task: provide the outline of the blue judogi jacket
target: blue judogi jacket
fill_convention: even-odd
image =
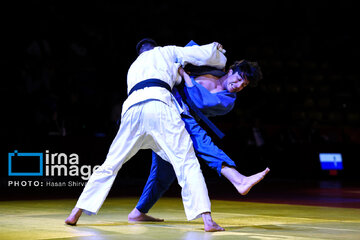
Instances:
[[[215,93],[211,93],[204,87],[200,84],[195,81],[194,77],[190,77],[194,86],[191,87],[185,86],[190,97],[193,102],[196,106],[196,107],[200,109],[202,113],[208,117],[211,117],[220,115],[224,115],[230,112],[233,108],[235,104],[236,97],[236,93],[231,93],[226,90],[219,92]],[[189,114],[188,110],[185,114]]]

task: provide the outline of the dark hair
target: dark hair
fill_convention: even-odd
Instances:
[[[143,52],[141,51],[142,47],[153,48],[157,46],[157,44],[153,39],[149,38],[145,38],[141,40],[137,43],[136,48],[136,50],[139,56],[139,54]]]
[[[240,60],[242,61],[235,61],[233,65],[230,66],[230,69],[232,69],[234,73],[238,72],[240,76],[242,74],[243,74],[249,82],[249,84],[251,87],[255,87],[262,78],[263,77],[262,72],[257,62],[251,62],[244,60]]]

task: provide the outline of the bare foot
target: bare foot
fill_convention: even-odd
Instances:
[[[220,226],[215,222],[213,221],[210,213],[209,212],[207,213],[203,213],[202,215],[204,223],[204,228],[205,232],[212,232],[221,231],[225,231],[225,229]]]
[[[221,171],[222,174],[235,186],[237,190],[241,195],[245,195],[249,192],[251,188],[263,179],[270,170],[271,169],[267,168],[263,171],[253,175],[247,177],[239,173],[235,168],[231,167],[224,166]]]
[[[240,194],[245,195],[249,192],[252,187],[262,180],[265,176],[270,170],[271,169],[267,168],[265,170],[256,174],[243,178],[241,183],[236,186],[237,189]]]
[[[66,224],[71,225],[76,225],[76,224],[82,213],[82,209],[78,208],[75,207],[72,211],[68,217],[65,221]]]
[[[138,209],[134,208],[128,216],[128,221],[133,222],[140,222],[144,221],[157,222],[163,222],[164,220],[165,219],[155,218],[139,211]]]

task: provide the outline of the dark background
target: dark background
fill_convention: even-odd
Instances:
[[[102,163],[117,129],[116,121],[120,115],[122,102],[126,99],[126,78],[127,70],[136,57],[135,45],[142,38],[151,37],[161,45],[184,45],[192,39],[199,44],[205,44],[215,41],[220,42],[227,51],[228,65],[237,60],[245,59],[258,61],[265,77],[257,88],[247,88],[239,93],[235,108],[229,115],[212,119],[227,135],[221,142],[214,135],[213,140],[237,163],[239,171],[245,174],[252,174],[269,166],[272,172],[265,180],[270,182],[275,180],[300,181],[332,179],[339,181],[357,183],[359,179],[360,113],[358,100],[360,95],[359,74],[359,41],[356,2],[346,1],[331,3],[327,1],[223,1],[219,2],[199,1],[190,3],[170,1],[122,1],[112,3],[101,1],[84,2],[42,1],[28,1],[4,8],[5,16],[3,35],[3,69],[0,89],[2,116],[0,129],[2,141],[1,152],[1,179],[2,197],[7,198],[39,197],[50,192],[76,198],[82,188],[16,188],[8,186],[8,180],[47,180],[51,181],[74,180],[74,178],[10,178],[7,174],[8,153],[14,151],[25,152],[78,153],[82,165],[94,165]],[[142,151],[121,170],[111,194],[139,194],[148,175],[150,164],[151,151]],[[334,152],[343,154],[344,170],[331,177],[328,172],[320,170],[319,152]],[[223,178],[219,179],[215,172],[203,165],[203,172],[209,184],[228,184]],[[256,139],[254,132],[260,133],[260,141]]]

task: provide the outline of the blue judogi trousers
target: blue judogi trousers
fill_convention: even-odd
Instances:
[[[139,201],[136,207],[141,213],[147,213],[166,191],[169,188],[176,178],[175,173],[171,164],[161,159],[154,151],[152,154],[152,164],[150,174]],[[203,159],[209,167],[217,171],[220,176],[221,174],[221,169],[223,164],[235,167],[235,163],[220,149],[215,145],[205,131],[193,117],[183,114],[181,119],[184,121],[186,129],[190,135],[197,156]]]

